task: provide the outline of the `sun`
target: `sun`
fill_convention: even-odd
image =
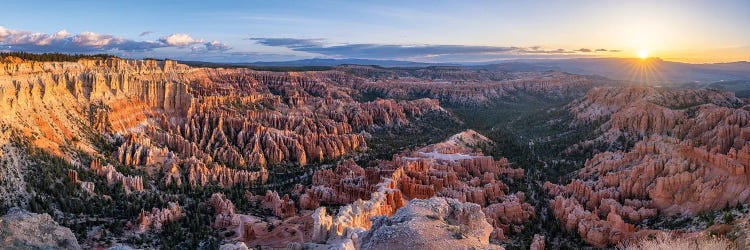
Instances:
[[[649,56],[649,51],[644,49],[640,49],[642,50],[639,50],[637,54],[639,58],[643,59],[647,59]]]

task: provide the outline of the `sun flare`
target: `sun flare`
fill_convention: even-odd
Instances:
[[[638,52],[637,54],[639,58],[644,59],[648,58],[649,56],[649,51],[644,49],[643,49],[639,51]]]

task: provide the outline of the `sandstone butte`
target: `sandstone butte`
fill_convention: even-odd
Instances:
[[[701,212],[716,210],[748,202],[750,195],[750,114],[742,100],[734,97],[732,93],[709,90],[665,90],[646,87],[608,88],[593,88],[584,98],[570,104],[569,108],[581,124],[601,119],[605,122],[601,126],[602,136],[591,141],[581,143],[569,150],[576,150],[602,143],[607,144],[623,138],[637,142],[633,147],[625,150],[599,153],[586,161],[577,178],[564,186],[545,182],[544,187],[553,198],[550,202],[554,215],[567,230],[578,233],[586,242],[599,247],[615,245],[627,239],[638,238],[658,232],[648,228],[635,226],[640,221],[657,216],[695,215]]]
[[[352,161],[344,161],[333,169],[316,171],[312,178],[313,184],[309,187],[298,186],[292,195],[298,197],[298,204],[271,191],[264,196],[247,194],[249,201],[259,203],[283,220],[270,221],[252,216],[235,213],[234,204],[219,193],[212,195],[211,202],[218,214],[214,227],[235,231],[236,239],[250,246],[283,247],[303,246],[356,248],[397,248],[408,244],[419,249],[451,245],[451,239],[465,237],[472,239],[454,247],[475,247],[486,248],[497,247],[488,245],[489,239],[506,240],[506,234],[519,233],[523,228],[522,224],[534,217],[535,209],[525,201],[524,193],[510,193],[502,178],[514,179],[523,178],[523,170],[510,168],[507,159],[495,160],[474,150],[480,143],[493,143],[475,131],[469,130],[456,135],[443,142],[395,155],[391,161],[378,161],[375,166],[364,169]],[[425,232],[405,241],[384,237],[395,234],[393,230],[406,230],[410,232]],[[334,215],[329,215],[323,204],[342,205]],[[413,221],[402,225],[397,229],[392,228],[393,223],[403,222],[402,217]]]

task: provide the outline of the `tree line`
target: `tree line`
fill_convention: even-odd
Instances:
[[[0,52],[0,58],[11,57],[17,57],[25,60],[36,61],[48,62],[53,61],[58,61],[75,62],[81,59],[100,59],[117,58],[116,56],[108,54],[77,54],[55,53],[33,53],[27,52],[18,51],[14,52]]]

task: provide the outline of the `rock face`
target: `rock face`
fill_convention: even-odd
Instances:
[[[94,159],[91,163],[90,170],[96,174],[101,176],[105,176],[108,184],[112,185],[116,183],[120,183],[127,193],[133,192],[144,191],[142,176],[127,176],[119,172],[111,165],[102,166],[98,159]]]
[[[0,145],[0,207],[7,208],[17,206],[25,206],[31,198],[31,194],[25,188],[27,184],[24,175],[25,166],[27,166],[27,159],[20,149],[10,144],[3,145]],[[0,144],[5,141],[9,140],[9,133],[0,131]]]
[[[361,249],[503,249],[498,246],[489,243],[492,226],[487,222],[481,209],[477,204],[469,203],[461,203],[454,199],[438,198],[433,198],[426,200],[414,199],[390,217],[379,217],[375,219],[370,230],[363,234],[356,245]]]
[[[0,62],[0,123],[4,131],[15,130],[34,145],[78,164],[65,148],[75,148],[95,155],[107,144],[117,145],[109,157],[124,166],[160,171],[166,184],[204,186],[213,183],[226,187],[241,184],[248,186],[265,183],[269,177],[267,166],[281,164],[301,166],[341,157],[367,149],[361,132],[386,127],[406,126],[414,119],[428,113],[447,114],[433,98],[404,101],[381,99],[361,103],[349,95],[357,92],[350,83],[359,77],[338,71],[312,72],[263,72],[246,69],[222,69],[194,68],[171,61],[108,59],[84,59],[77,62],[41,62],[25,61],[18,58],[3,58]],[[141,176],[124,176],[111,165],[91,163],[90,170],[107,178],[109,184],[122,183],[128,192],[144,190]],[[0,145],[7,144],[7,139],[0,139]]]
[[[216,216],[213,226],[219,228],[225,228],[231,226],[235,226],[239,225],[239,221],[238,217],[235,212],[235,207],[231,200],[226,199],[223,194],[219,193],[215,193],[211,196],[210,203],[214,209]]]
[[[391,161],[380,161],[377,165],[366,170],[358,166],[354,162],[346,161],[333,170],[324,170],[316,172],[313,176],[313,185],[300,196],[300,206],[304,209],[315,209],[321,204],[345,204],[352,203],[352,211],[364,211],[358,215],[344,213],[348,207],[339,210],[339,216],[344,216],[339,225],[336,234],[343,235],[346,227],[366,229],[370,227],[369,220],[355,219],[362,215],[366,218],[381,214],[391,214],[402,205],[401,199],[425,199],[435,196],[454,198],[461,202],[472,202],[484,207],[487,219],[496,229],[491,235],[496,239],[505,239],[505,233],[510,231],[511,225],[520,225],[532,218],[535,212],[534,208],[523,200],[523,193],[507,195],[508,187],[499,178],[523,178],[523,170],[510,168],[507,159],[497,161],[476,151],[476,146],[482,143],[493,143],[485,137],[470,130],[455,135],[443,142],[427,146],[414,152],[407,152],[403,155],[395,155]],[[377,197],[387,197],[388,205],[385,209],[379,207],[374,214],[369,213],[373,206],[366,202],[372,201],[378,205]],[[370,199],[364,203],[360,203],[359,199]]]
[[[67,173],[68,179],[94,196],[94,183],[80,180],[79,176],[103,175],[109,185],[121,185],[127,193],[161,191],[162,184],[187,189],[216,185],[222,188],[257,187],[278,187],[279,167],[299,168],[349,156],[368,149],[364,137],[377,129],[405,127],[427,115],[450,116],[439,102],[468,106],[481,106],[497,100],[508,100],[522,92],[561,98],[576,96],[582,91],[607,81],[599,78],[550,72],[527,72],[521,73],[457,69],[383,70],[371,67],[348,66],[322,72],[264,72],[247,69],[194,68],[171,61],[103,59],[68,62],[31,62],[12,57],[0,59],[0,158],[3,164],[0,197],[18,201],[31,196],[15,186],[26,186],[22,179],[14,178],[23,166],[7,135],[10,130],[52,154],[63,157],[76,168]],[[387,160],[372,161],[365,169],[352,161],[341,161],[332,168],[312,172],[312,186],[297,186],[288,194],[271,190],[260,194],[246,193],[245,200],[269,213],[265,219],[236,213],[234,203],[218,192],[208,202],[216,212],[213,227],[234,232],[231,241],[243,241],[246,246],[299,247],[320,244],[343,248],[373,248],[405,246],[403,242],[385,237],[392,229],[414,234],[416,247],[493,248],[488,239],[503,241],[524,229],[523,225],[534,217],[535,211],[522,192],[514,192],[507,183],[524,177],[524,170],[512,168],[508,160],[484,156],[477,148],[492,141],[470,129],[440,143],[402,152]],[[600,155],[590,160],[579,179],[568,185],[547,185],[558,218],[593,242],[605,245],[639,232],[631,224],[659,213],[696,212],[745,201],[744,176],[748,150],[747,111],[737,109],[738,100],[720,93],[687,92],[679,94],[643,89],[622,97],[606,98],[618,92],[601,87],[570,108],[583,123],[608,118],[606,140],[623,135],[653,136],[653,143],[663,143],[665,150],[656,152],[647,145],[637,150]],[[168,207],[145,210],[130,223],[135,232],[145,232],[186,216],[178,204],[170,203]],[[717,188],[732,188],[731,197],[716,193]],[[93,157],[91,163],[73,154],[81,151]],[[673,167],[671,161],[695,164],[689,168]],[[667,195],[677,190],[692,190],[681,197]],[[608,171],[613,177],[590,177]],[[652,167],[653,174],[638,176],[630,172],[646,173]],[[612,99],[625,101],[601,104]],[[134,173],[148,173],[148,179]],[[340,209],[325,209],[332,204]],[[676,96],[693,96],[672,100]]]
[[[0,241],[3,249],[81,249],[74,235],[70,229],[60,226],[47,214],[36,214],[17,209],[12,209],[0,219]]]
[[[695,215],[701,212],[716,210],[746,202],[750,199],[750,174],[750,111],[737,108],[744,104],[730,93],[707,90],[660,90],[649,88],[594,88],[583,100],[572,104],[571,109],[582,122],[610,118],[602,125],[603,135],[596,140],[610,143],[622,137],[639,142],[625,151],[605,152],[597,154],[587,161],[578,174],[578,178],[566,185],[545,184],[544,188],[555,198],[549,202],[556,218],[570,231],[577,231],[587,242],[600,247],[616,244],[626,239],[639,237],[656,232],[645,228],[635,228],[634,223],[659,215]]]
[[[613,81],[601,78],[573,75],[556,72],[507,72],[466,70],[457,68],[447,70],[433,69],[423,69],[412,72],[407,72],[395,70],[383,70],[362,66],[348,66],[343,69],[365,78],[351,83],[355,88],[367,93],[390,98],[405,99],[415,96],[424,96],[439,100],[445,104],[468,106],[480,106],[489,105],[491,101],[513,99],[516,93],[523,92],[539,94],[552,98],[559,98],[577,96],[587,89],[600,84],[606,84]]]
[[[78,172],[75,170],[70,169],[72,170],[68,170],[67,174],[71,182],[80,185],[81,188],[89,194],[94,195],[95,195],[94,189],[96,185],[92,182],[90,182],[82,181],[78,179]]]
[[[133,61],[117,59],[106,60],[82,60],[76,63],[64,62],[32,62],[13,60],[6,60],[0,64],[4,70],[0,73],[0,108],[3,112],[2,121],[8,124],[27,124],[18,128],[25,134],[39,134],[32,142],[39,147],[47,149],[56,154],[63,155],[58,146],[69,144],[83,144],[82,139],[87,137],[85,125],[110,130],[119,129],[123,130],[144,122],[144,112],[155,110],[172,114],[186,113],[190,100],[185,86],[165,79],[164,75],[188,73],[189,68],[170,61],[161,62],[151,61]],[[110,118],[122,118],[122,121],[106,121],[109,104],[121,104],[115,106],[134,108],[133,110],[112,110],[114,114]],[[121,105],[133,103],[140,105]]]
[[[533,238],[532,244],[530,246],[530,250],[544,250],[545,248],[545,237],[541,235],[537,234],[535,234]]]
[[[495,160],[478,152],[476,148],[479,144],[492,142],[474,131],[466,131],[458,134],[441,143],[430,145],[421,149],[394,155],[392,160],[375,162],[365,170],[352,161],[343,161],[336,168],[316,171],[312,178],[312,185],[306,189],[300,186],[296,192],[299,196],[299,208],[303,211],[316,210],[311,213],[277,213],[279,205],[286,203],[273,192],[269,192],[264,196],[254,196],[251,200],[262,200],[262,204],[281,218],[290,218],[270,232],[255,232],[253,240],[245,241],[251,246],[283,247],[290,243],[299,244],[306,243],[325,244],[330,247],[361,247],[359,241],[364,233],[373,228],[377,222],[373,218],[393,216],[411,200],[444,197],[436,200],[453,204],[473,202],[476,206],[471,208],[472,214],[480,213],[484,225],[490,225],[488,232],[472,236],[484,239],[470,244],[471,246],[485,244],[490,237],[500,240],[506,239],[506,235],[523,229],[522,225],[534,216],[535,209],[525,201],[524,193],[508,194],[508,187],[500,178],[523,178],[523,170],[510,168],[507,159]],[[285,241],[278,241],[279,235],[290,230],[300,231],[297,235]],[[330,215],[326,214],[325,204],[342,205],[336,214]],[[226,207],[220,198],[211,199],[215,207]],[[311,223],[300,224],[309,218]],[[228,216],[216,216],[225,220]]]
[[[263,198],[261,207],[271,210],[276,217],[285,218],[293,216],[296,214],[296,208],[295,204],[287,194],[282,197],[280,197],[278,193],[274,191],[269,190]]]
[[[167,208],[160,209],[158,208],[152,208],[151,212],[142,211],[137,219],[136,218],[135,225],[136,225],[135,232],[142,233],[152,229],[159,231],[164,223],[178,220],[185,216],[181,208],[178,203],[170,202]]]
[[[570,111],[581,121],[592,121],[605,118],[630,106],[642,105],[644,103],[651,103],[660,106],[670,108],[679,109],[706,104],[713,104],[719,106],[737,106],[742,104],[741,100],[737,98],[730,92],[701,89],[675,90],[660,89],[651,87],[595,87],[588,91],[585,97],[575,101],[569,105]]]
[[[750,133],[748,127],[748,111],[740,108],[744,105],[743,101],[735,97],[733,93],[710,90],[666,90],[642,87],[618,88],[593,88],[584,98],[569,104],[569,109],[576,117],[578,123],[584,123],[599,120],[607,121],[599,128],[605,133],[597,140],[612,142],[622,137],[632,140],[638,140],[650,135],[660,135],[674,137],[683,140],[688,140],[712,147],[708,149],[725,153],[732,147],[737,149],[742,148]]]

